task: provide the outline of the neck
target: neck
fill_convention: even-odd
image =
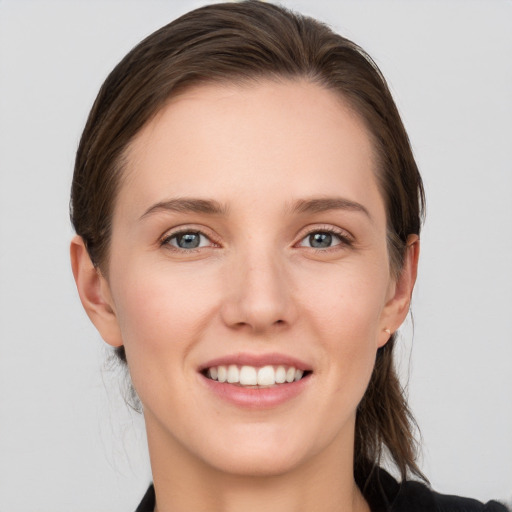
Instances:
[[[354,480],[353,471],[353,451],[351,446],[347,451],[341,443],[334,441],[324,452],[302,464],[280,474],[262,475],[247,475],[231,474],[211,466],[192,456],[177,443],[168,444],[152,429],[148,429],[148,439],[157,503],[156,512],[187,512],[191,511],[226,512],[233,512],[241,510],[245,512],[261,512],[261,510],[271,510],[275,512],[310,512],[314,510],[325,512],[371,512]]]

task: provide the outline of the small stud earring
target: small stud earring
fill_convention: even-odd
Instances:
[[[387,334],[391,336],[391,331],[390,330],[386,328],[386,329],[383,330],[387,333]]]

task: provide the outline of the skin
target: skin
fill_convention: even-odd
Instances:
[[[415,235],[409,238],[404,267],[397,280],[391,272],[386,239],[386,212],[375,176],[377,171],[370,139],[362,120],[335,94],[309,82],[260,82],[249,86],[203,85],[172,99],[138,135],[129,148],[124,179],[115,208],[108,271],[103,274],[92,266],[81,239],[75,236],[71,245],[72,267],[83,306],[107,343],[125,347],[132,379],[143,405],[159,511],[292,511],[369,510],[354,481],[352,469],[355,413],[370,378],[377,351],[406,318],[416,274],[419,245]],[[311,365],[312,373],[300,394],[275,407],[247,409],[226,402],[208,389],[197,369],[208,360],[234,354],[265,354],[271,352],[294,356]],[[223,207],[216,213],[154,207],[161,202],[185,198],[213,200]],[[176,230],[205,233],[196,250],[177,248]],[[332,232],[331,246],[312,248],[310,234]],[[341,198],[344,202],[327,209],[325,198]],[[312,208],[313,198],[326,209]]]

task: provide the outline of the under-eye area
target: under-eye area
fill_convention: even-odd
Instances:
[[[219,365],[206,368],[200,372],[207,378],[222,383],[226,383],[246,387],[266,387],[278,385],[287,384],[301,380],[309,376],[313,372],[306,370],[302,370],[292,366],[280,365],[267,365],[262,367],[258,367],[246,365],[233,365]]]

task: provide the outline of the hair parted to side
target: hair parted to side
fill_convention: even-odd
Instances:
[[[77,152],[71,193],[70,214],[76,233],[82,237],[94,265],[108,278],[109,245],[111,234],[111,222],[117,194],[123,178],[124,156],[131,141],[142,128],[165,104],[169,98],[193,86],[209,83],[248,83],[260,80],[307,80],[337,93],[363,119],[372,138],[378,161],[377,178],[386,206],[388,230],[388,245],[392,271],[397,277],[401,269],[408,235],[420,233],[424,204],[424,190],[407,135],[385,80],[375,63],[361,48],[316,20],[265,2],[251,0],[210,5],[190,12],[153,33],[128,53],[109,75],[101,88],[90,113]],[[393,351],[395,335],[379,350],[369,386],[357,412],[356,426],[354,472],[359,485],[364,485],[364,480],[387,450],[404,480],[409,472],[425,480],[416,462],[417,447],[414,436],[415,425],[393,364]],[[119,348],[116,354],[126,363],[124,348]]]

